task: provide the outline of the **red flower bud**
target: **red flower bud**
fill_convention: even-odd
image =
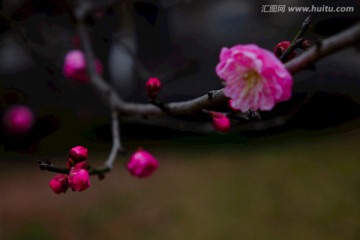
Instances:
[[[90,187],[90,177],[88,171],[84,169],[80,169],[72,168],[70,171],[68,178],[69,185],[73,191],[81,191],[85,190]]]
[[[211,112],[212,120],[212,124],[215,129],[216,130],[220,132],[226,132],[230,130],[230,121],[228,117],[225,114],[217,112]]]
[[[73,161],[73,165],[74,164],[87,160],[88,156],[88,152],[87,148],[86,148],[82,146],[76,146],[71,149],[69,153],[69,158]]]
[[[161,83],[159,79],[157,78],[149,78],[145,84],[148,95],[151,98],[155,98],[158,94],[160,90],[161,86]]]
[[[289,41],[284,41],[279,43],[275,46],[274,50],[274,54],[279,58],[283,55],[284,52],[288,49],[291,44],[291,42]],[[296,53],[297,52],[293,51],[288,55],[288,58],[286,59],[290,60],[293,59],[296,55]]]
[[[68,181],[68,179],[66,175],[62,174],[58,174],[54,176],[54,177],[49,183],[50,186],[55,193],[59,194],[63,192],[64,193],[66,192],[69,186]]]
[[[140,149],[139,149],[130,157],[130,161],[127,164],[127,168],[131,174],[140,178],[147,177],[153,174],[153,173],[158,167],[158,162],[156,158],[148,152],[144,150]]]

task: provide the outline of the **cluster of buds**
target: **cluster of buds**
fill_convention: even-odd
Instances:
[[[67,53],[65,57],[64,62],[63,72],[66,78],[74,80],[80,82],[84,83],[89,81],[89,79],[86,68],[86,61],[84,53],[80,50],[72,50]],[[95,60],[95,65],[96,71],[100,74],[104,73],[103,72],[103,67],[100,61],[99,60]]]
[[[66,164],[68,169],[70,170],[69,175],[62,174],[58,174],[51,180],[49,184],[55,193],[65,193],[69,187],[74,191],[81,191],[85,190],[90,187],[90,176],[87,170],[88,166],[87,160],[88,154],[88,149],[82,146],[76,146],[71,149],[69,154],[69,158]]]

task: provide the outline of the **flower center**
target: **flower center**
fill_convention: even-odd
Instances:
[[[247,84],[252,85],[250,86],[254,86],[256,85],[261,81],[261,77],[257,71],[253,70],[251,70],[247,71],[247,72],[243,74],[243,77]]]
[[[250,70],[243,74],[243,80],[245,81],[246,85],[246,94],[247,96],[250,92],[252,90],[261,83],[261,77],[259,73],[257,71],[253,70]]]

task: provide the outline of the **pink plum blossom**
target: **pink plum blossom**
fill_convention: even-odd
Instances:
[[[72,168],[69,173],[68,178],[69,185],[73,191],[81,191],[85,190],[90,187],[90,176],[87,170],[80,168]]]
[[[12,134],[17,135],[21,135],[25,134],[30,130],[34,123],[34,117],[32,112],[27,106],[21,105],[15,105],[6,110],[4,114],[3,121],[5,128],[5,130]]]
[[[67,175],[61,174],[56,174],[53,179],[49,182],[49,184],[53,191],[58,194],[66,192],[69,186],[68,179]]]
[[[87,160],[88,156],[88,149],[82,146],[76,146],[71,149],[69,153],[69,158],[68,163],[69,161],[70,165],[73,165],[80,162]]]
[[[127,164],[127,168],[131,174],[140,178],[147,177],[151,175],[158,167],[158,162],[156,158],[148,152],[144,150],[140,149],[139,149],[130,157],[130,161]]]
[[[224,94],[232,100],[231,105],[234,109],[240,110],[244,112],[251,110],[255,111],[260,109],[265,111],[270,110],[279,102],[288,100],[291,96],[292,86],[292,77],[281,62],[278,60],[274,54],[253,44],[247,45],[237,45],[231,48],[222,48],[220,55],[220,61],[216,67],[216,73],[225,83]]]
[[[64,74],[67,78],[75,80],[81,82],[86,82],[88,81],[88,77],[86,67],[86,61],[84,53],[80,50],[72,50],[67,53],[65,57],[63,70]],[[103,67],[100,61],[96,59],[95,64],[96,71],[100,74],[103,72]]]
[[[217,112],[211,112],[212,120],[212,124],[215,129],[216,130],[220,132],[226,132],[230,130],[231,124],[230,126],[230,121],[229,119],[225,114]]]

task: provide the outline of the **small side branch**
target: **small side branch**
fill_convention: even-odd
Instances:
[[[122,145],[120,135],[120,128],[119,124],[118,115],[117,111],[114,110],[112,113],[112,148],[109,156],[105,163],[105,168],[107,168],[110,170],[112,169],[116,158],[119,152],[125,153],[125,152]]]
[[[47,160],[45,161],[38,161],[38,165],[41,170],[43,171],[47,171],[62,174],[66,174],[67,176],[70,172],[70,170],[66,168],[56,166]],[[110,171],[111,170],[107,167],[105,167],[101,169],[95,169],[91,167],[89,167],[88,170],[89,174],[92,175],[99,175],[99,176]]]
[[[301,44],[304,33],[306,32],[310,25],[312,20],[310,15],[304,21],[301,27],[298,32],[293,39],[290,45],[282,55],[279,59],[283,62],[287,62],[288,58],[288,57],[292,51],[293,52],[297,47],[298,49],[299,44]]]
[[[285,64],[285,65],[289,72],[295,73],[307,68],[312,65],[318,60],[322,58],[354,44],[360,41],[360,23],[358,23],[353,26],[339,33],[320,42],[306,51],[304,53]]]
[[[103,168],[97,169],[90,167],[88,169],[90,175],[103,175],[103,174],[111,171],[113,167],[114,163],[119,152],[125,154],[125,152],[121,143],[120,137],[118,115],[117,111],[113,111],[112,114],[112,142],[113,142],[111,151],[109,156],[107,160],[106,160]],[[38,161],[38,165],[41,170],[44,170],[57,173],[65,174],[69,174],[70,170],[67,168],[60,167],[56,166],[49,161],[47,160],[45,161]]]
[[[47,160],[43,161],[39,160],[41,161],[38,161],[38,165],[41,170],[64,174],[69,174],[69,169],[55,166],[51,162]]]

